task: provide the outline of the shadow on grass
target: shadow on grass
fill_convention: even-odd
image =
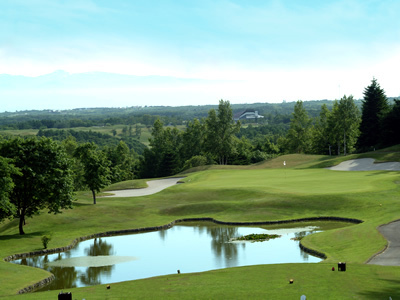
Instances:
[[[363,299],[389,299],[390,296],[392,300],[393,299],[400,299],[400,290],[399,288],[400,284],[400,280],[382,279],[379,280],[384,281],[388,283],[385,283],[386,286],[391,285],[391,287],[387,287],[380,290],[372,290],[368,291],[368,290],[358,293],[362,296]]]
[[[331,167],[337,165],[342,162],[348,160],[357,158],[353,155],[349,155],[347,156],[332,156],[322,157],[318,159],[316,159],[312,162],[311,163],[304,166],[298,167],[298,169],[322,168],[326,168]]]
[[[48,232],[41,231],[37,231],[39,232],[27,233],[23,235],[17,234],[19,233],[8,235],[0,235],[0,241],[15,240],[19,240],[28,238],[33,237],[42,236],[46,234]]]
[[[87,206],[94,205],[93,202],[84,203],[80,202],[81,203],[75,202],[73,203],[73,207],[82,207]]]
[[[399,171],[391,170],[371,170],[374,171],[370,173],[366,176],[376,176],[384,174],[384,175],[387,174],[389,173],[387,172],[394,172],[399,173]]]

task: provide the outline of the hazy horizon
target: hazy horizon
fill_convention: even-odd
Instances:
[[[400,9],[400,2],[392,1],[333,0],[300,2],[285,0],[256,1],[232,0],[174,1],[132,1],[72,0],[68,1],[23,0],[19,1],[1,1],[0,6],[0,39],[0,87],[1,111],[56,109],[79,107],[173,106],[217,104],[219,99],[228,100],[232,103],[252,103],[263,102],[278,103],[283,101],[339,99],[344,95],[352,95],[357,99],[362,98],[363,90],[376,78],[388,97],[400,97],[396,73],[400,66],[400,21],[396,14]],[[116,80],[109,81],[81,75],[98,72],[124,76],[158,76],[165,81],[139,83],[131,78],[122,84]],[[48,84],[35,86],[31,83],[47,77],[53,77],[54,87]],[[73,82],[78,77],[84,78],[84,82]]]

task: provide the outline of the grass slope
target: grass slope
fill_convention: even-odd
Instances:
[[[114,284],[111,290],[106,290],[104,286],[98,286],[71,290],[75,299],[123,299],[134,291],[134,298],[170,298],[199,299],[210,298],[264,298],[279,299],[298,298],[305,293],[309,299],[373,299],[400,296],[397,287],[400,268],[365,265],[366,260],[385,246],[386,242],[376,230],[377,226],[398,218],[400,187],[400,172],[341,172],[315,168],[315,164],[327,163],[334,164],[335,160],[321,156],[289,155],[256,166],[202,171],[188,174],[184,184],[174,186],[155,195],[133,198],[98,199],[98,205],[93,205],[90,193],[79,193],[73,210],[67,210],[59,215],[42,214],[26,221],[26,236],[19,236],[17,220],[4,222],[0,228],[0,257],[42,249],[40,239],[43,234],[51,234],[53,238],[48,248],[66,246],[77,237],[105,231],[162,225],[179,218],[200,217],[211,217],[224,221],[262,221],[324,216],[348,217],[362,219],[364,223],[312,235],[303,239],[302,244],[325,253],[329,256],[324,262],[317,264],[301,264],[269,265],[227,269],[202,273],[174,275]],[[37,299],[38,293],[10,297],[20,289],[50,275],[43,270],[14,265],[0,261],[0,296],[24,299]],[[333,272],[329,270],[339,261],[348,262],[348,272]],[[56,292],[44,292],[39,294],[41,299],[54,299]],[[393,157],[392,152],[377,154],[377,158]],[[289,277],[296,279],[293,285],[288,284]]]

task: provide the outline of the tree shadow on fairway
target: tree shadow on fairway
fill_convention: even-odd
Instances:
[[[82,203],[74,202],[73,205],[73,207],[80,207],[89,206],[93,206],[93,202],[91,203]]]
[[[41,231],[37,231],[39,232],[26,233],[23,235],[21,235],[18,233],[7,235],[0,235],[0,241],[15,240],[27,239],[33,237],[42,236],[48,232]]]
[[[386,175],[389,173],[396,172],[398,174],[400,173],[399,171],[389,170],[378,170],[380,171],[375,171],[368,174],[367,176],[371,176]]]
[[[390,284],[390,287],[386,287],[379,290],[363,291],[358,294],[362,296],[362,299],[389,299],[390,296],[392,300],[393,299],[400,299],[400,290],[399,288],[400,284],[400,280],[384,279],[380,279],[378,280],[383,281],[382,285],[389,286]]]

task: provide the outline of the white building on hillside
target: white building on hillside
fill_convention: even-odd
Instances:
[[[244,120],[257,122],[257,119],[264,118],[264,116],[258,114],[258,111],[247,109],[246,110],[235,114],[233,118],[234,118],[234,121]]]

